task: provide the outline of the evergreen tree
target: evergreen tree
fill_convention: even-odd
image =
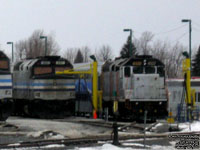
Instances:
[[[120,52],[120,56],[123,58],[128,58],[136,55],[136,48],[132,41],[131,42],[131,38],[130,35],[127,39],[127,41],[122,48],[122,50]],[[129,48],[130,50],[130,46],[132,50],[132,54],[130,56]]]
[[[81,54],[80,48],[77,53],[76,58],[75,57],[74,63],[83,63],[83,59],[84,61],[83,57],[82,52]]]
[[[196,53],[195,57],[192,64],[192,75],[195,76],[200,76],[200,45],[197,52],[197,55]]]

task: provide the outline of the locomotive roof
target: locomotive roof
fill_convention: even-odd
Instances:
[[[9,59],[6,54],[2,51],[0,51],[0,57],[3,58]]]
[[[29,68],[33,66],[39,61],[52,61],[63,60],[67,61],[67,65],[70,65],[68,66],[73,67],[71,63],[66,59],[59,56],[40,56],[42,57],[38,57],[33,59],[28,59],[17,62],[14,67],[14,70],[19,70],[19,68],[27,68],[27,67]]]
[[[138,61],[136,60],[140,61],[142,60],[151,61],[155,61],[156,64],[154,65],[159,66],[164,66],[164,65],[161,61],[157,59],[152,57],[151,55],[137,55],[137,56],[129,58],[119,58],[113,61],[107,61],[103,66],[102,71],[107,71],[112,70],[112,67],[128,66],[132,66],[133,61]]]
[[[153,56],[147,55],[138,55],[140,56],[132,57],[125,60],[127,61],[125,61],[120,65],[123,66],[132,66],[133,61],[139,61],[143,60],[150,61],[155,61],[155,66],[164,66],[164,63],[163,63],[159,60],[155,58],[151,57]]]

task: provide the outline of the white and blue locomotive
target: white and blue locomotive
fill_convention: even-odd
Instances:
[[[0,52],[0,121],[4,121],[9,117],[13,110],[12,90],[12,76],[10,70],[10,62],[8,57],[1,51]]]
[[[40,57],[33,59],[29,59],[18,62],[14,67],[13,76],[13,98],[15,102],[15,112],[19,114],[27,115],[32,117],[47,118],[62,118],[68,115],[72,115],[74,111],[75,103],[74,101],[75,97],[75,88],[74,77],[70,75],[56,75],[56,71],[63,71],[68,69],[72,69],[73,67],[69,61],[59,56],[43,56],[45,57]]]
[[[101,82],[103,94],[103,108],[109,108],[109,113],[113,115],[113,102],[116,101],[118,102],[118,109],[119,117],[122,118],[142,119],[144,115],[144,112],[146,109],[148,118],[154,120],[158,118],[162,118],[168,116],[167,109],[168,101],[166,88],[165,81],[165,66],[160,60],[156,59],[151,56],[142,55],[124,59],[120,58],[113,61],[107,62],[103,65],[102,70]]]

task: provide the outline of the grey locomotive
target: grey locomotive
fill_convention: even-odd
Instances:
[[[14,67],[13,76],[13,95],[15,103],[15,113],[26,115],[33,117],[46,118],[62,118],[68,115],[72,115],[74,113],[75,101],[74,103],[75,95],[75,88],[74,77],[70,75],[56,75],[55,71],[63,71],[68,69],[72,69],[73,67],[69,61],[59,56],[46,56],[44,57],[40,57],[33,59],[29,59],[16,63]]]
[[[0,52],[0,121],[5,121],[9,116],[12,112],[13,108],[12,91],[12,78],[10,70],[10,64],[9,59],[1,50]]]
[[[116,101],[118,102],[118,114],[120,118],[137,119],[142,119],[144,115],[144,111],[147,111],[147,115],[149,119],[153,119],[154,120],[158,118],[162,118],[167,116],[167,105],[168,103],[167,92],[165,84],[165,67],[163,63],[157,59],[156,59],[151,56],[142,55],[138,56],[124,59],[120,58],[114,61],[106,62],[102,68],[102,82],[101,82],[103,93],[103,107],[109,109],[109,114],[113,114],[113,102]]]

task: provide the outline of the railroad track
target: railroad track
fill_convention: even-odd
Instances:
[[[112,141],[112,137],[109,135],[101,135],[97,136],[93,136],[81,138],[67,139],[41,140],[37,141],[23,142],[15,144],[0,144],[0,149],[6,149],[23,148],[33,147],[40,148],[48,145],[57,144],[61,144],[66,146],[77,146],[89,144],[97,144],[99,140],[100,141]],[[200,132],[183,132],[179,133],[172,133],[158,134],[146,135],[146,138],[167,138],[169,135],[174,134],[178,135],[185,134],[200,134]],[[143,138],[144,134],[125,135],[123,135],[119,134],[119,140],[126,140]]]
[[[118,125],[118,131],[125,132],[131,129],[136,129],[140,131],[143,131],[144,129],[144,128],[143,124],[139,124],[135,122],[129,123],[123,123],[119,122],[117,123]],[[91,125],[100,127],[113,128],[113,123],[115,122],[103,122],[87,121],[78,121],[78,123],[81,123]],[[152,124],[148,124],[146,127],[146,131],[148,131],[158,123],[159,122],[156,122]]]
[[[113,124],[114,122],[97,121],[90,120],[80,120],[76,121],[70,121],[68,122],[78,123],[90,125],[99,127],[112,128],[113,128]],[[125,123],[120,122],[116,123],[118,124],[118,130],[124,132],[130,129],[134,128],[140,130],[144,130],[144,127],[140,125],[142,124],[138,124],[135,122],[129,123]]]

